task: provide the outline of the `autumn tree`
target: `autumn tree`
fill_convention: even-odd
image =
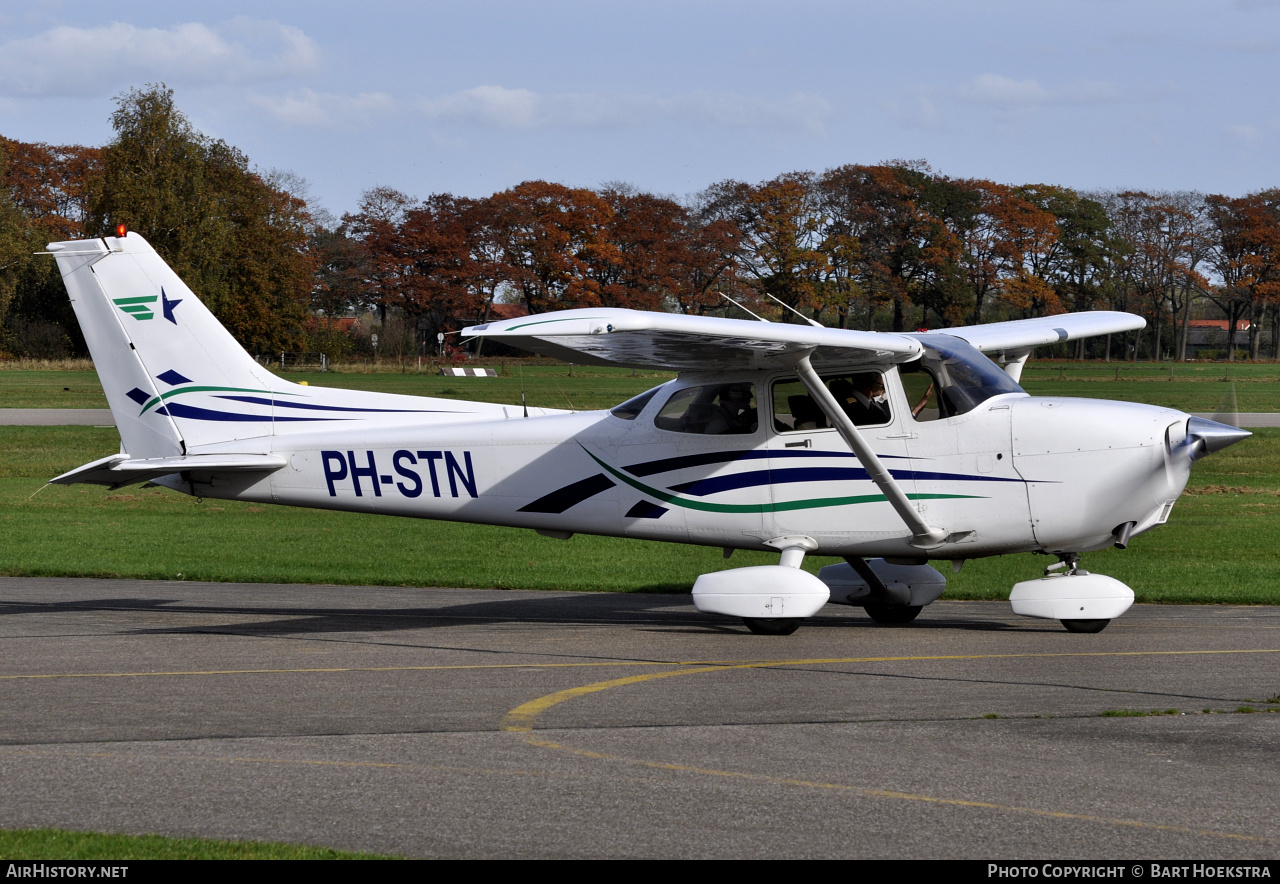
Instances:
[[[1250,318],[1249,339],[1250,358],[1258,358],[1260,346],[1260,332],[1264,315],[1269,309],[1273,316],[1273,338],[1276,334],[1275,316],[1280,300],[1280,189],[1270,189],[1236,199],[1215,195],[1207,198],[1208,216],[1215,235],[1211,262],[1222,280],[1221,290],[1209,295],[1227,315],[1229,320],[1229,344],[1234,343],[1234,334],[1240,319],[1246,316]],[[1229,345],[1228,359],[1234,359],[1235,347]],[[1276,352],[1280,353],[1280,340],[1272,340]]]
[[[11,188],[0,188],[0,318],[8,316],[9,308],[16,294],[21,276],[28,265],[33,239],[28,219],[15,203],[11,195]],[[0,144],[0,172],[8,172],[9,160],[4,145]]]
[[[738,257],[741,247],[742,233],[734,223],[722,218],[706,217],[695,204],[686,217],[686,223],[679,229],[680,253],[686,262],[681,270],[674,297],[678,309],[685,314],[704,315],[708,312],[726,306],[722,295],[737,296],[743,286]]]
[[[607,245],[603,234],[612,214],[608,202],[590,190],[574,188],[542,181],[529,181],[490,197],[492,229],[514,286],[531,314],[562,308],[596,306],[601,303],[601,283],[590,274],[591,262],[600,260]]]
[[[83,341],[54,261],[30,254],[51,241],[81,238],[88,181],[97,170],[101,150],[77,146],[57,146],[39,143],[27,143],[0,137],[0,182],[28,242],[23,256],[6,267],[5,297],[0,298],[0,317],[6,325],[6,349],[16,354],[41,357],[57,357],[84,350]]]
[[[1052,216],[1054,227],[1054,243],[1030,264],[1036,268],[1034,272],[1053,288],[1058,302],[1065,310],[1087,311],[1110,299],[1112,292],[1110,269],[1115,244],[1110,234],[1110,220],[1102,203],[1070,189],[1051,185],[1035,184],[1012,188],[1015,195]],[[1088,339],[1081,339],[1076,346],[1077,358],[1083,358]]]
[[[968,321],[975,324],[983,321],[986,295],[993,294],[1021,317],[1050,315],[1064,310],[1050,279],[1061,248],[1055,217],[1011,187],[987,181],[967,182],[978,197],[978,205],[964,240],[963,258],[974,299],[974,309]]]
[[[790,173],[754,186],[738,181],[724,181],[709,188],[702,196],[703,217],[730,223],[739,231],[739,272],[754,282],[759,294],[772,296],[797,311],[806,308],[817,314],[822,313],[822,282],[826,273],[828,260],[821,247],[824,238],[825,218],[812,173]]]
[[[87,235],[103,235],[121,222],[145,237],[247,349],[260,352],[295,349],[303,340],[303,324],[313,270],[309,253],[305,201],[271,185],[249,167],[248,159],[234,147],[196,132],[174,103],[172,91],[162,85],[132,90],[118,97],[111,119],[116,136],[102,152],[101,174],[90,181],[84,227]]]
[[[827,242],[838,243],[843,250],[842,260],[853,261],[845,272],[851,284],[856,284],[870,305],[868,323],[878,305],[892,306],[892,331],[906,331],[906,310],[912,303],[928,301],[928,290],[953,271],[958,255],[959,243],[946,225],[923,205],[921,184],[932,174],[923,164],[902,163],[873,166],[849,165],[826,171],[817,182],[828,218]]]
[[[676,302],[690,262],[686,232],[691,220],[689,211],[673,200],[640,191],[629,185],[611,182],[599,194],[609,204],[610,216],[604,231],[604,243],[590,253],[588,273],[599,283],[603,305],[659,311]]]
[[[1151,317],[1151,354],[1153,359],[1161,359],[1165,315],[1170,316],[1170,325],[1176,329],[1180,316],[1185,327],[1191,291],[1205,290],[1207,282],[1197,268],[1206,256],[1202,229],[1197,220],[1197,204],[1202,198],[1193,194],[1151,194],[1128,191],[1110,195],[1108,209],[1115,235],[1123,246],[1115,252],[1117,281],[1142,305],[1141,310]],[[1130,356],[1137,358],[1137,346]]]

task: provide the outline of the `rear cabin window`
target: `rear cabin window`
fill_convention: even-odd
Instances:
[[[675,432],[705,435],[734,435],[755,433],[758,427],[758,415],[754,384],[744,382],[693,387],[679,390],[666,402],[655,419],[655,426],[660,429]]]
[[[876,426],[891,423],[892,415],[885,392],[883,374],[875,371],[847,373],[822,377],[823,382],[855,426]],[[772,388],[773,413],[775,431],[784,433],[823,429],[829,427],[829,422],[804,385],[797,379],[776,381]]]

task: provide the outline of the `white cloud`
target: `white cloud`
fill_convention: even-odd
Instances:
[[[1224,130],[1228,136],[1234,140],[1249,143],[1256,143],[1262,138],[1262,131],[1258,126],[1250,124],[1238,124],[1229,126]]]
[[[1124,100],[1123,94],[1110,84],[1088,81],[1076,82],[1055,90],[1047,89],[1035,80],[1017,80],[999,75],[986,73],[976,77],[958,87],[954,95],[962,101],[1005,108],[1031,107],[1048,104],[1089,104],[1112,103]]]
[[[607,129],[632,128],[660,120],[672,120],[712,128],[789,129],[821,134],[832,111],[828,102],[820,97],[798,93],[782,98],[759,98],[730,93],[697,92],[668,97],[606,92],[567,93],[544,95],[525,89],[511,89],[500,86],[483,85],[421,103],[421,110],[432,120],[491,128],[522,129]]]
[[[943,119],[934,100],[926,95],[908,95],[896,101],[882,102],[882,106],[894,118],[897,123],[905,128],[929,131],[937,131],[943,128]]]
[[[395,104],[391,97],[381,92],[351,95],[331,93],[320,93],[308,89],[282,97],[251,96],[249,100],[279,121],[291,126],[318,128],[350,128],[367,123],[374,118],[393,112]]]
[[[963,100],[975,103],[1007,106],[1012,105],[1026,105],[1043,103],[1048,95],[1047,91],[1034,80],[1016,81],[1010,78],[992,74],[982,74],[959,87],[956,91],[957,96]]]
[[[320,55],[313,41],[297,28],[277,23],[238,18],[214,26],[190,22],[166,28],[141,28],[122,22],[87,28],[59,26],[30,38],[11,41],[0,46],[0,94],[30,97],[77,95],[98,95],[127,85],[150,81],[196,84],[240,82],[283,78],[317,69]]]

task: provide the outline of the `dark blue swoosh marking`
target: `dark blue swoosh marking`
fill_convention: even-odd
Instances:
[[[312,417],[287,417],[267,415],[255,415],[218,411],[172,402],[156,409],[154,413],[168,415],[173,417],[207,421],[228,422],[273,422],[324,421],[339,420],[336,418]]]
[[[700,497],[721,492],[765,485],[781,485],[806,482],[871,481],[867,471],[862,468],[830,467],[803,467],[752,471],[707,478],[671,486],[669,490]],[[898,470],[890,471],[892,476],[899,481],[919,480],[1001,482],[1022,483],[1021,479],[998,477],[986,477],[961,474]]]
[[[639,463],[622,467],[630,474],[637,477],[707,465],[727,463],[743,460],[796,458],[857,458],[852,452],[834,452],[807,450],[752,450],[729,452],[707,452]],[[903,456],[879,454],[881,460],[898,459],[909,459]]]
[[[721,492],[764,485],[824,481],[853,481],[870,479],[866,470],[861,468],[821,467],[811,467],[774,470],[758,470],[711,477],[670,486],[669,490],[699,497]]]
[[[616,483],[601,473],[558,489],[519,509],[519,512],[526,512],[558,514],[606,490],[615,487]]]
[[[328,411],[375,413],[461,413],[455,411],[412,409],[386,409],[328,406],[313,404],[289,402],[260,397],[244,396],[221,395],[216,398],[253,404],[259,404],[285,408]]]
[[[652,519],[657,519],[669,511],[667,508],[646,500],[641,500],[625,513],[625,518]]]

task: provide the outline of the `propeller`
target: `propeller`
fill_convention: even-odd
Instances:
[[[1228,380],[1228,389],[1213,417],[1213,421],[1234,427],[1239,428],[1240,424],[1239,413],[1234,380]]]
[[[1166,452],[1165,465],[1167,477],[1171,484],[1175,482],[1176,474],[1189,468],[1191,462],[1224,449],[1252,435],[1249,431],[1240,429],[1239,413],[1234,380],[1224,379],[1228,381],[1229,386],[1212,419],[1196,416],[1190,416],[1185,424],[1173,424],[1166,432]]]
[[[1252,435],[1250,432],[1239,428],[1240,423],[1238,405],[1234,380],[1227,379],[1228,388],[1212,420],[1193,416],[1188,421],[1185,440],[1190,447],[1190,456],[1193,461],[1221,450]]]

